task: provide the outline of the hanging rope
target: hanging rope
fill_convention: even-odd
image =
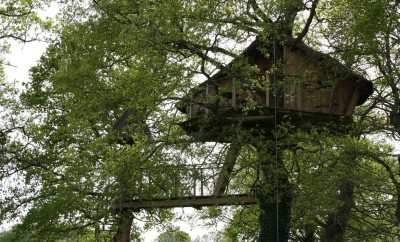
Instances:
[[[280,172],[278,170],[279,165],[278,162],[278,139],[277,135],[278,127],[278,121],[277,117],[278,113],[278,87],[276,77],[276,44],[276,38],[274,38],[273,43],[273,65],[274,71],[273,69],[274,101],[274,126],[275,148],[275,166],[274,185],[276,204],[276,236],[277,242],[279,242],[279,180],[277,176],[276,172]]]

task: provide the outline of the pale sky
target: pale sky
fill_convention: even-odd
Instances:
[[[19,83],[26,82],[29,78],[29,69],[36,64],[39,59],[41,55],[45,50],[47,45],[42,42],[33,42],[24,44],[20,43],[16,43],[14,42],[11,47],[11,52],[5,56],[6,62],[10,64],[5,66],[6,81],[11,82],[17,81],[15,83]]]
[[[24,44],[12,41],[10,51],[8,54],[4,55],[5,63],[8,63],[4,67],[5,75],[7,83],[12,83],[21,88],[23,82],[29,81],[29,70],[39,59],[42,53],[45,51],[46,45],[45,43],[35,42]],[[0,232],[9,229],[13,223],[3,223],[3,221],[0,225]]]

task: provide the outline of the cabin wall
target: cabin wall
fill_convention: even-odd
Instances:
[[[337,108],[338,103],[335,103],[334,100],[338,101],[342,99],[335,99],[336,92],[335,88],[336,82],[336,77],[328,74],[328,72],[321,66],[315,63],[315,60],[311,60],[298,53],[287,48],[285,48],[284,65],[283,69],[284,73],[284,79],[282,84],[284,96],[284,109],[308,112],[314,112],[332,114],[343,114],[344,111]]]
[[[256,77],[251,77],[254,79],[258,79],[259,84],[257,88],[249,88],[249,81],[246,73],[241,73],[238,71],[234,77],[224,76],[213,80],[216,85],[208,85],[208,92],[206,84],[202,84],[192,98],[192,105],[186,109],[187,114],[200,115],[209,114],[210,111],[227,112],[235,110],[241,110],[249,105],[253,105],[257,107],[263,106],[261,107],[269,106],[272,97],[270,93],[270,85],[265,78],[264,72],[271,67],[271,62],[258,54],[249,58],[248,63],[251,65],[255,65],[260,69],[260,74]],[[243,74],[243,78],[239,76]],[[215,110],[211,110],[213,106]]]
[[[333,102],[337,104],[334,108],[332,112],[339,113],[340,113],[347,116],[350,116],[354,110],[355,107],[359,96],[359,93],[357,92],[356,83],[355,81],[346,79],[345,79],[338,81],[337,86],[336,84],[335,94]]]
[[[288,111],[292,110],[296,111],[337,115],[351,115],[356,105],[359,93],[356,92],[355,81],[344,78],[339,69],[336,73],[325,61],[320,60],[320,64],[315,58],[310,58],[303,53],[284,47],[283,51],[280,55],[283,60],[278,67],[281,70],[276,75],[277,83],[279,87],[279,100],[278,107]],[[232,76],[222,75],[208,84],[204,83],[200,85],[192,98],[191,105],[188,105],[186,112],[190,115],[202,116],[203,115],[208,115],[212,112],[219,114],[236,110],[240,111],[244,108],[252,105],[256,107],[275,107],[272,87],[273,78],[270,70],[272,65],[271,60],[259,55],[254,55],[257,57],[250,60],[251,64],[256,64],[260,71],[260,75],[252,79],[258,80],[258,85],[252,85],[249,81],[246,73],[240,73],[240,66]]]
[[[210,107],[214,104],[216,103],[217,92],[217,88],[215,85],[211,84],[204,84],[206,85],[199,86],[198,89],[199,91],[194,94],[186,107],[186,112],[190,117],[195,116],[207,114],[210,112]]]

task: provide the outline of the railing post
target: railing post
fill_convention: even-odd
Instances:
[[[205,195],[204,194],[203,187],[203,170],[204,169],[200,168],[200,188],[201,196]]]
[[[267,73],[265,76],[266,80],[265,85],[265,103],[266,107],[269,107],[270,105],[270,88],[269,77]]]
[[[192,118],[192,109],[193,101],[193,97],[191,94],[189,108],[189,113],[188,111],[189,114],[189,118]]]
[[[232,78],[232,105],[233,109],[236,109],[236,85],[235,80],[236,79]]]
[[[209,85],[210,84],[206,83],[206,90],[205,97],[206,95],[205,100],[205,112],[208,116],[209,109],[208,108],[208,101],[209,89]]]
[[[176,197],[177,197],[177,185],[176,178],[177,180],[176,176],[176,174],[173,178],[173,196]]]
[[[196,196],[196,175],[194,171],[196,170],[192,168],[193,182],[193,195]]]
[[[138,189],[140,193],[143,193],[144,192],[143,185],[143,170],[141,166],[139,169],[139,189]]]

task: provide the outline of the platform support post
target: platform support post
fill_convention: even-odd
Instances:
[[[229,147],[224,161],[223,166],[217,179],[216,185],[215,185],[213,194],[217,196],[220,195],[224,194],[228,186],[235,163],[240,153],[241,145],[240,143],[234,142]]]
[[[113,242],[129,242],[131,241],[130,237],[131,233],[131,229],[134,217],[131,211],[127,210],[122,210],[118,215],[118,221],[117,223],[118,229],[116,233],[113,238]]]

